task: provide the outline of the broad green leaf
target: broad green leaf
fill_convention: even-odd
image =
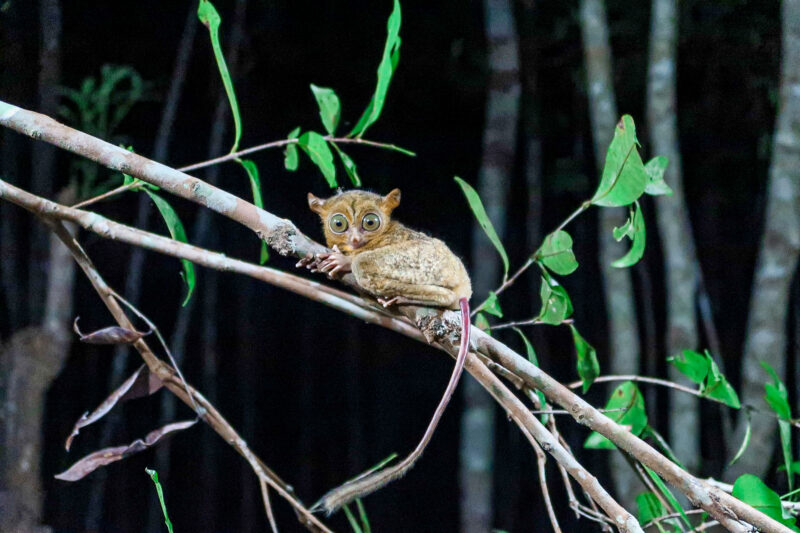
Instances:
[[[665,455],[673,462],[685,470],[686,468],[678,458],[664,437],[656,430],[652,426],[648,425],[643,431],[641,437],[644,438],[648,437],[652,438]]]
[[[793,461],[793,462],[790,466],[790,470],[793,474],[798,475],[800,475],[800,461]],[[787,465],[782,465],[778,467],[777,471],[781,472],[786,471],[787,471],[786,466]]]
[[[629,115],[624,115],[616,126],[614,137],[608,149],[600,183],[596,192],[591,200],[592,204],[602,206],[623,206],[632,203],[639,198],[644,191],[649,179],[640,156],[637,150],[638,141],[636,137],[634,121]]]
[[[221,47],[219,35],[219,29],[221,22],[221,18],[214,6],[209,0],[200,0],[198,7],[198,18],[209,30],[212,47],[216,61],[230,105],[233,116],[235,128],[235,141],[229,153],[237,152],[241,138],[242,130],[241,120],[239,108],[232,81]]]
[[[650,160],[644,167],[648,177],[647,185],[645,189],[645,193],[655,196],[660,195],[673,196],[673,191],[664,180],[664,176],[668,163],[668,158],[664,156],[657,156]]]
[[[499,303],[497,295],[494,291],[490,291],[487,298],[478,308],[479,311],[483,311],[487,313],[495,316],[502,319],[503,315],[502,310]]]
[[[165,524],[169,533],[173,533],[173,527],[171,522],[169,518],[166,506],[162,487],[159,481],[157,472],[153,469],[145,468],[145,472],[149,475],[154,484],[156,488],[157,494],[160,504],[164,518]]]
[[[751,438],[752,431],[751,427],[750,412],[747,410],[745,410],[746,422],[746,429],[744,437],[742,443],[740,447],[733,458],[730,462],[728,466],[733,465],[743,454],[746,450],[749,445]]]
[[[263,200],[258,168],[252,160],[244,159],[237,159],[247,173],[250,181],[254,204],[258,207],[263,209]],[[269,258],[269,254],[266,242],[261,240],[260,264],[264,265]]]
[[[774,383],[765,383],[765,389],[766,393],[765,400],[773,411],[778,415],[779,433],[787,476],[790,491],[794,489],[794,475],[791,468],[793,463],[793,456],[791,434],[791,410],[788,399],[788,393],[785,385],[771,366],[766,361],[761,361],[762,366],[772,379]]]
[[[479,313],[476,315],[475,326],[477,327],[486,333],[491,335],[491,331],[489,329],[490,325],[486,317],[483,313]]]
[[[596,351],[580,334],[574,325],[570,324],[572,335],[577,357],[577,371],[579,376],[583,381],[582,389],[584,394],[587,392],[594,380],[599,376],[600,372],[599,362],[597,358]]]
[[[566,231],[560,230],[548,235],[534,257],[552,271],[560,275],[568,275],[575,271],[579,266],[572,249],[573,242],[571,237]]]
[[[323,136],[313,131],[310,131],[305,133],[298,138],[298,143],[301,149],[303,149],[312,161],[317,165],[331,188],[337,187],[336,172],[333,160],[333,155],[326,141]]]
[[[727,380],[721,373],[716,363],[706,349],[705,354],[709,367],[709,372],[704,383],[701,387],[701,393],[706,397],[714,398],[721,401],[732,408],[739,409],[741,406],[736,392]]]
[[[617,268],[624,268],[629,267],[635,264],[643,257],[646,239],[645,221],[638,200],[635,204],[635,209],[631,209],[630,217],[625,225],[620,228],[615,228],[613,232],[614,238],[618,241],[627,235],[632,241],[632,245],[629,251],[622,257],[612,262],[611,265]]]
[[[297,170],[299,161],[296,143],[291,143],[286,145],[284,153],[284,165],[287,170],[292,171]],[[288,139],[296,139],[301,131],[300,126],[289,132]]]
[[[175,240],[184,243],[188,243],[184,227],[177,214],[168,202],[155,193],[147,189],[142,189],[148,194],[155,204],[166,224],[171,237]],[[193,263],[186,259],[181,259],[183,270],[182,276],[187,286],[187,292],[182,305],[185,306],[188,302],[192,294],[195,287],[196,278]]]
[[[352,183],[356,187],[360,187],[362,183],[358,175],[356,165],[352,158],[342,151],[336,143],[330,143],[337,152],[342,162],[346,172]]]
[[[657,473],[648,467],[643,465],[649,476],[662,494],[673,508],[678,510],[684,523],[691,528],[691,524],[681,505],[664,482]]]
[[[319,111],[322,122],[326,130],[330,135],[334,135],[336,129],[338,125],[340,117],[340,102],[338,97],[333,89],[321,87],[311,84],[310,87],[314,95],[319,107]]]
[[[644,399],[640,391],[634,382],[629,381],[621,384],[614,389],[605,407],[605,415],[621,425],[630,427],[631,432],[638,436],[647,426],[647,415],[645,409]],[[616,447],[610,440],[596,432],[592,432],[584,443],[584,448],[595,449],[615,449]]]
[[[539,367],[538,359],[533,346],[528,339],[520,329],[516,327],[513,328],[517,332],[522,339],[525,346],[527,357],[528,359],[534,366]],[[535,391],[542,409],[546,404],[546,397],[540,390],[536,389]],[[547,424],[548,418],[548,414],[542,414],[540,418],[542,424]]]
[[[506,279],[509,271],[509,261],[508,256],[502,243],[494,228],[492,223],[487,214],[478,193],[466,182],[457,176],[453,178],[460,186],[476,219],[500,255],[504,266],[504,279]]]
[[[571,316],[573,310],[571,301],[565,289],[553,278],[548,274],[543,274],[541,279],[540,296],[542,304],[539,314],[538,319],[545,324],[558,325]]]
[[[795,518],[790,518],[784,517],[781,501],[779,495],[768,487],[757,476],[750,474],[744,474],[737,479],[733,487],[732,496],[750,505],[770,517],[795,531],[800,531],[795,523]]]
[[[401,8],[399,0],[394,0],[394,7],[387,23],[387,37],[382,58],[377,71],[377,85],[369,104],[349,136],[361,136],[379,117],[382,111],[389,86],[399,60],[399,52],[401,41],[399,34],[401,23]]]
[[[696,384],[702,385],[708,372],[709,368],[708,362],[705,356],[698,353],[692,350],[685,349],[679,354],[667,358],[667,361],[671,363],[683,374]]]
[[[668,513],[666,513],[661,503],[655,494],[651,492],[644,492],[637,495],[636,500],[638,511],[638,521],[643,525]]]

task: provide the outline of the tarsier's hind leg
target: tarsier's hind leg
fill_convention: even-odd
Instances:
[[[413,305],[454,308],[458,299],[456,293],[450,289],[435,285],[412,284],[391,280],[391,283],[384,282],[373,290],[369,286],[367,289],[376,294],[384,305]]]

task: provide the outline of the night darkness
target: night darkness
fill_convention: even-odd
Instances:
[[[402,456],[416,444],[447,382],[452,362],[438,351],[253,279],[200,269],[182,365],[186,378],[207,395],[260,457],[308,503],[396,451]],[[737,387],[752,279],[761,233],[780,70],[780,10],[777,1],[680,2],[678,58],[678,119],[686,198],[727,375]],[[382,193],[401,187],[404,199],[395,214],[401,221],[446,241],[469,267],[473,216],[452,176],[476,183],[480,165],[488,73],[482,2],[404,0],[400,61],[382,115],[367,137],[414,150],[416,157],[365,147],[349,148],[366,188]],[[309,83],[335,88],[342,102],[342,131],[355,124],[372,93],[392,2],[249,0],[234,81],[243,119],[242,148],[283,138],[296,126],[323,131]],[[541,233],[550,231],[594,191],[596,178],[577,2],[533,2],[513,2],[519,31],[524,98],[519,129],[534,109],[542,149]],[[68,454],[62,445],[74,422],[108,395],[113,348],[73,343],[63,369],[47,393],[43,433],[44,522],[58,532],[85,531],[96,481],[105,476],[98,532],[150,532],[156,492],[143,469],[154,465],[155,451],[140,453],[73,484],[52,479],[77,459],[99,448],[106,420],[84,429]],[[151,84],[149,99],[136,105],[116,130],[139,153],[149,158],[186,16],[197,2],[140,0],[136,2],[63,1],[62,86],[75,87],[106,64],[130,65]],[[256,478],[245,462],[209,428],[200,423],[170,439],[170,469],[163,482],[175,531],[268,531]],[[458,465],[461,397],[457,394],[421,462],[403,479],[364,500],[374,531],[457,531],[459,518]],[[538,484],[535,455],[514,424],[497,408],[494,468],[494,527],[512,532],[549,530]],[[206,30],[199,25],[165,164],[177,167],[209,158],[214,112],[223,91]],[[618,109],[636,119],[644,154],[651,155],[644,113],[650,10],[647,2],[607,1]],[[34,4],[13,0],[0,17],[0,61],[1,99],[36,111],[39,17]],[[570,227],[581,269],[563,281],[575,306],[574,319],[605,367],[610,357],[597,243],[598,209],[591,209]],[[306,192],[325,197],[331,193],[319,172],[303,154],[298,172],[286,172],[280,149],[252,154],[261,174],[266,210],[291,220],[311,238],[322,240],[318,217],[307,208]],[[662,253],[651,199],[642,202],[648,226],[647,253],[631,273],[638,303],[650,306],[655,332],[641,337],[644,373],[665,375],[665,288]],[[148,252],[142,278],[140,308],[170,339],[184,292],[178,260]],[[505,243],[513,268],[529,256],[525,215],[528,203],[520,139],[508,203]],[[577,380],[568,328],[527,328],[544,370],[563,382]],[[163,392],[116,407],[121,416],[109,436],[111,444],[128,443],[158,426]],[[124,288],[131,247],[81,231],[80,241],[112,288]],[[214,233],[204,246],[257,263],[260,243],[250,231],[218,215],[211,216]],[[3,130],[0,145],[8,182],[27,188],[33,141]],[[74,310],[86,330],[111,325],[111,318],[80,271],[76,278]],[[701,476],[719,476],[722,466],[715,437],[727,412],[704,404]],[[580,450],[589,431],[568,420],[560,427],[569,444],[601,482],[610,486],[606,452]],[[528,318],[539,310],[536,280],[531,271],[502,304],[507,318]],[[0,342],[37,321],[27,306],[0,298]],[[596,531],[595,524],[573,518],[556,469],[549,470],[553,497],[564,531]],[[14,223],[16,253],[27,258],[36,219],[15,206],[2,211]],[[104,216],[133,225],[138,198],[131,193],[95,207]],[[246,174],[230,162],[220,168],[217,185],[243,198],[251,198]],[[658,389],[647,394],[651,424],[666,433],[667,394]],[[303,531],[288,505],[272,493],[280,531]],[[73,156],[59,150],[54,192],[68,184]],[[189,234],[198,215],[196,204],[170,197]],[[226,51],[235,1],[214,1],[222,17],[222,45]],[[293,272],[295,260],[272,254],[268,266]],[[586,397],[595,405],[604,404],[609,388],[597,385]],[[211,312],[216,322],[216,343],[209,348],[204,341]],[[350,529],[340,512],[325,522],[338,532]],[[516,334],[504,332],[497,337],[518,350],[524,350]],[[126,376],[142,363],[134,350],[128,354]],[[167,233],[153,208],[148,230]],[[191,411],[179,403],[173,420],[191,418]],[[233,144],[232,126],[228,123],[222,154]],[[29,271],[21,269],[19,284],[27,287]],[[215,301],[208,302],[209,282],[216,286]]]

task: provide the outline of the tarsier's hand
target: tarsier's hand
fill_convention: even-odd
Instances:
[[[340,277],[346,273],[351,272],[351,258],[341,253],[337,246],[334,244],[332,253],[324,253],[318,254],[320,262],[317,268],[319,272],[327,273],[330,278],[335,278]]]
[[[304,257],[297,262],[295,266],[298,268],[304,267],[311,271],[315,273],[319,271],[320,259],[318,255],[312,255]]]

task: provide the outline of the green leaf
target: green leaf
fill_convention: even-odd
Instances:
[[[476,315],[475,326],[491,336],[490,325],[486,317],[483,313],[479,313]]]
[[[297,170],[299,161],[297,147],[296,143],[291,143],[286,145],[284,153],[284,165],[287,170],[292,171]],[[300,126],[289,132],[288,139],[296,139],[301,131]]]
[[[457,176],[453,178],[460,186],[476,219],[500,255],[504,266],[504,279],[508,278],[509,262],[508,256],[502,243],[494,228],[492,223],[487,214],[479,196],[472,186]]]
[[[394,0],[394,7],[387,23],[387,37],[382,58],[377,71],[378,80],[375,91],[367,107],[356,125],[349,135],[360,137],[379,117],[383,108],[390,83],[399,61],[399,52],[401,41],[399,34],[401,23],[401,8],[399,0]]]
[[[362,524],[364,533],[371,533],[371,528],[365,508],[365,507],[360,497],[355,500],[359,512],[359,516]]]
[[[548,235],[545,239],[542,245],[536,253],[534,259],[540,262],[552,271],[560,275],[568,275],[575,271],[579,266],[572,249],[573,242],[571,236],[565,231],[559,230]]]
[[[746,420],[746,429],[744,437],[742,443],[740,447],[733,458],[730,462],[728,466],[733,465],[743,454],[746,450],[749,445],[751,438],[752,431],[751,428],[750,412],[747,410],[745,410]]]
[[[765,399],[769,406],[778,415],[779,432],[784,460],[784,465],[786,469],[789,488],[790,491],[794,489],[794,474],[791,468],[793,463],[793,456],[791,436],[791,408],[788,399],[788,393],[785,385],[771,366],[765,361],[761,361],[762,366],[772,379],[774,383],[765,383],[765,390],[766,392]]]
[[[528,339],[520,329],[516,327],[511,328],[517,332],[522,339],[525,346],[527,357],[528,359],[534,366],[539,367],[538,359],[533,346]],[[542,409],[543,409],[546,404],[546,398],[542,391],[536,389],[535,392],[539,400],[539,403]],[[541,422],[543,425],[547,424],[548,418],[548,414],[542,414],[540,418]]]
[[[602,206],[622,206],[630,204],[639,198],[644,191],[649,179],[640,156],[636,148],[638,141],[636,137],[634,121],[629,115],[624,115],[616,126],[614,137],[608,149],[600,183],[596,192],[591,200],[592,204]]]
[[[149,475],[154,484],[156,488],[157,493],[166,525],[169,533],[173,533],[173,527],[171,522],[169,518],[166,506],[162,487],[159,481],[157,472],[153,469],[145,468],[145,472]]]
[[[247,173],[250,181],[254,204],[258,207],[263,209],[263,201],[261,185],[258,168],[252,160],[244,159],[237,159]],[[260,260],[260,264],[264,265],[269,258],[269,254],[266,242],[262,240],[261,243]]]
[[[321,87],[311,84],[310,87],[315,97],[318,104],[320,116],[323,124],[326,130],[330,135],[334,135],[340,119],[340,102],[338,97],[333,89]]]
[[[622,426],[628,426],[633,434],[638,436],[647,426],[647,415],[645,409],[644,399],[640,391],[634,382],[629,381],[621,384],[615,388],[606,404],[604,414]],[[584,443],[584,448],[595,449],[616,449],[615,445],[605,437],[596,432],[592,432]]]
[[[647,185],[645,189],[645,193],[655,196],[660,195],[673,196],[673,191],[664,180],[664,176],[668,163],[668,158],[664,156],[657,156],[650,160],[644,167],[648,177]]]
[[[635,204],[635,209],[631,210],[630,216],[626,224],[620,228],[615,228],[613,232],[614,238],[618,241],[627,235],[632,241],[632,246],[625,256],[612,262],[611,265],[616,268],[626,268],[634,265],[643,257],[646,239],[645,221],[638,200]]]
[[[759,478],[751,474],[744,474],[737,479],[733,487],[732,496],[750,505],[770,517],[795,531],[800,531],[795,524],[795,518],[790,518],[784,517],[782,505],[779,495],[762,482]]]
[[[701,387],[701,392],[703,396],[717,399],[731,407],[737,409],[741,408],[737,393],[727,380],[721,373],[716,363],[713,359],[707,349],[705,353],[709,366],[709,372],[704,383]]]
[[[155,204],[166,224],[171,237],[175,240],[184,243],[188,243],[184,227],[177,214],[168,202],[155,193],[147,189],[142,189],[148,194]],[[193,263],[186,259],[181,259],[183,270],[182,276],[187,286],[187,292],[182,305],[185,306],[188,302],[194,290],[196,281],[194,267]]]
[[[692,350],[685,349],[679,354],[667,358],[667,361],[673,364],[680,372],[686,376],[693,382],[702,386],[709,369],[708,361],[705,356],[698,353]]]
[[[342,508],[351,527],[354,533],[363,533],[363,531],[355,517],[352,512],[349,508],[348,504],[344,504]]]
[[[671,492],[667,486],[657,473],[648,467],[643,465],[648,474],[664,497],[669,503],[671,507],[678,510],[683,521],[691,528],[691,524],[682,507],[678,501]]]
[[[488,296],[486,300],[478,307],[477,311],[484,311],[487,313],[502,319],[503,315],[502,310],[499,303],[497,295],[494,291],[490,291]]]
[[[572,335],[577,357],[577,371],[583,382],[582,389],[584,394],[587,392],[594,380],[600,373],[600,368],[595,349],[582,337],[574,325],[570,324]]]
[[[571,316],[573,311],[571,301],[565,289],[553,278],[548,274],[544,273],[541,280],[540,295],[542,305],[539,314],[538,319],[545,324],[558,325]]]
[[[311,131],[305,133],[298,138],[298,143],[301,149],[303,149],[312,161],[317,165],[331,188],[337,187],[336,172],[333,160],[333,155],[328,144],[321,134]]]
[[[232,81],[221,47],[219,35],[219,29],[221,22],[221,18],[214,6],[209,0],[200,0],[198,7],[198,18],[209,30],[212,47],[219,72],[220,73],[233,116],[235,128],[235,141],[229,153],[237,152],[242,133],[241,118],[239,108]]]
[[[665,510],[657,496],[651,492],[645,492],[637,495],[636,500],[638,511],[638,521],[643,525],[666,514]]]
[[[342,162],[346,172],[352,183],[356,187],[360,187],[362,184],[360,177],[358,175],[356,166],[354,162],[347,154],[342,151],[336,143],[330,143],[336,150]]]

